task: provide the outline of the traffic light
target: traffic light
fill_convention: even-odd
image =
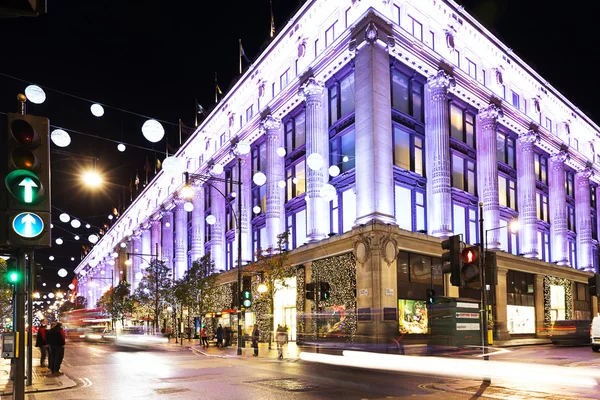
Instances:
[[[6,164],[0,166],[0,174],[4,180],[6,190],[2,190],[3,194],[2,205],[8,212],[1,218],[0,245],[7,245],[13,248],[42,248],[51,246],[50,221],[51,200],[50,169],[49,122],[47,118],[27,115],[8,113],[8,127],[6,135],[5,146],[7,153]]]
[[[462,250],[461,255],[462,266],[461,271],[461,279],[464,283],[468,283],[476,281],[480,276],[479,253],[478,247],[472,246],[470,247],[466,247]]]
[[[314,283],[307,283],[306,286],[306,299],[309,300],[315,300],[315,287]]]
[[[427,303],[431,305],[433,305],[435,302],[435,290],[431,289],[427,289]]]
[[[331,288],[329,283],[327,282],[320,282],[320,300],[324,301],[329,300],[331,296],[330,292]]]
[[[461,275],[462,263],[460,255],[460,235],[455,235],[450,237],[446,240],[442,241],[441,246],[443,250],[449,250],[442,254],[442,265],[448,263],[449,267],[447,266],[442,268],[443,272],[451,274],[450,281],[453,286],[463,286],[464,284]]]
[[[251,282],[251,277],[244,277],[243,279],[242,290],[242,296],[241,303],[244,308],[250,308],[252,304]]]
[[[590,296],[595,296],[599,297],[600,293],[600,274],[594,274],[594,275],[588,278],[588,280],[589,292]]]

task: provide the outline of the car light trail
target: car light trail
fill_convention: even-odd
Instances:
[[[298,356],[305,361],[357,368],[413,373],[420,374],[448,376],[467,379],[478,379],[489,378],[524,385],[540,385],[588,387],[596,386],[600,375],[600,371],[588,368],[577,368],[535,364],[450,358],[405,356],[353,351],[344,351],[342,356],[303,352]]]

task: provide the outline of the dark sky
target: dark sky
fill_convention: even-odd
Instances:
[[[153,146],[142,137],[140,127],[145,119],[119,110],[125,110],[164,121],[169,142],[175,144],[178,140],[177,122],[180,117],[190,127],[193,123],[195,98],[208,110],[214,103],[214,73],[218,71],[220,87],[225,91],[238,76],[238,39],[242,38],[246,54],[253,60],[269,40],[269,0],[201,1],[172,2],[153,0],[137,2],[119,0],[67,1],[48,0],[48,14],[35,18],[0,19],[0,35],[3,39],[1,73],[45,86],[48,99],[43,105],[28,105],[28,113],[49,117],[53,125],[132,144],[164,152],[165,140]],[[554,6],[544,0],[458,0],[462,5],[553,85],[596,121],[600,121],[600,112],[595,107],[595,88],[600,84],[594,76],[600,37],[595,31],[597,23],[594,19],[600,7],[596,2],[579,2],[577,7]],[[138,172],[141,182],[145,181],[144,165],[146,157],[154,165],[155,152],[129,148],[125,153],[117,153],[115,143],[72,133],[73,145],[65,150],[84,156],[98,158],[97,168],[107,173],[107,180],[115,185],[103,193],[82,191],[75,169],[91,165],[90,159],[53,154],[53,205],[98,227],[109,221],[105,218],[119,202],[118,196],[129,198],[129,182]],[[55,228],[52,235],[70,240],[64,246],[37,252],[48,275],[47,283],[54,285],[56,267],[65,266],[72,271],[80,257],[80,244],[71,240],[72,235]],[[26,84],[0,75],[0,129],[6,129],[5,113],[15,111],[17,93],[22,92]],[[282,28],[303,0],[273,0],[276,28]],[[108,106],[104,117],[97,119],[89,113],[90,103],[72,96],[99,102]],[[80,229],[78,233],[85,239],[90,232]],[[58,257],[54,262],[47,261],[49,253]],[[71,231],[76,231],[69,226],[55,222]],[[70,282],[71,275],[62,284]]]

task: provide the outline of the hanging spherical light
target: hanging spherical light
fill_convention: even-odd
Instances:
[[[265,174],[259,171],[260,172],[256,172],[253,177],[253,181],[256,185],[261,186],[265,184],[267,179]]]
[[[208,215],[206,218],[206,222],[210,225],[214,225],[216,222],[216,217],[213,215]]]
[[[321,187],[320,191],[320,195],[325,201],[329,201],[333,199],[337,193],[335,187],[330,184],[325,184]]]
[[[60,214],[59,219],[61,222],[66,223],[70,221],[70,217],[69,214],[65,213],[61,213],[63,214]]]
[[[25,88],[25,95],[30,102],[36,104],[43,104],[46,99],[46,95],[43,89],[37,85],[30,85]]]
[[[58,276],[62,278],[66,277],[68,273],[66,269],[62,268],[58,270]]]
[[[104,110],[103,106],[97,103],[90,105],[90,110],[92,114],[96,117],[102,117],[104,114]]]
[[[71,226],[76,229],[81,227],[81,222],[79,220],[75,219],[74,218],[71,222]]]
[[[149,119],[143,124],[142,128],[142,132],[145,138],[149,141],[153,143],[158,142],[163,139],[165,132],[163,127],[161,123],[153,119]]]
[[[54,144],[59,147],[68,147],[71,142],[71,138],[69,134],[65,131],[61,129],[56,129],[51,132],[51,139]]]
[[[306,162],[307,165],[311,170],[316,171],[320,170],[322,168],[324,164],[324,160],[320,153],[312,153],[307,157]]]
[[[339,167],[337,165],[333,165],[329,167],[329,172],[330,176],[335,177],[339,176],[340,172],[341,172]]]

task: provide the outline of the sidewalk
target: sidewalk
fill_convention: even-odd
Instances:
[[[59,390],[69,388],[76,386],[76,383],[65,374],[58,376],[51,375],[50,370],[46,368],[42,368],[39,363],[39,352],[36,348],[33,353],[32,378],[32,386],[25,386],[25,393],[30,393]],[[12,394],[13,390],[13,383],[10,378],[10,360],[4,359],[0,359],[0,395],[3,396]]]

